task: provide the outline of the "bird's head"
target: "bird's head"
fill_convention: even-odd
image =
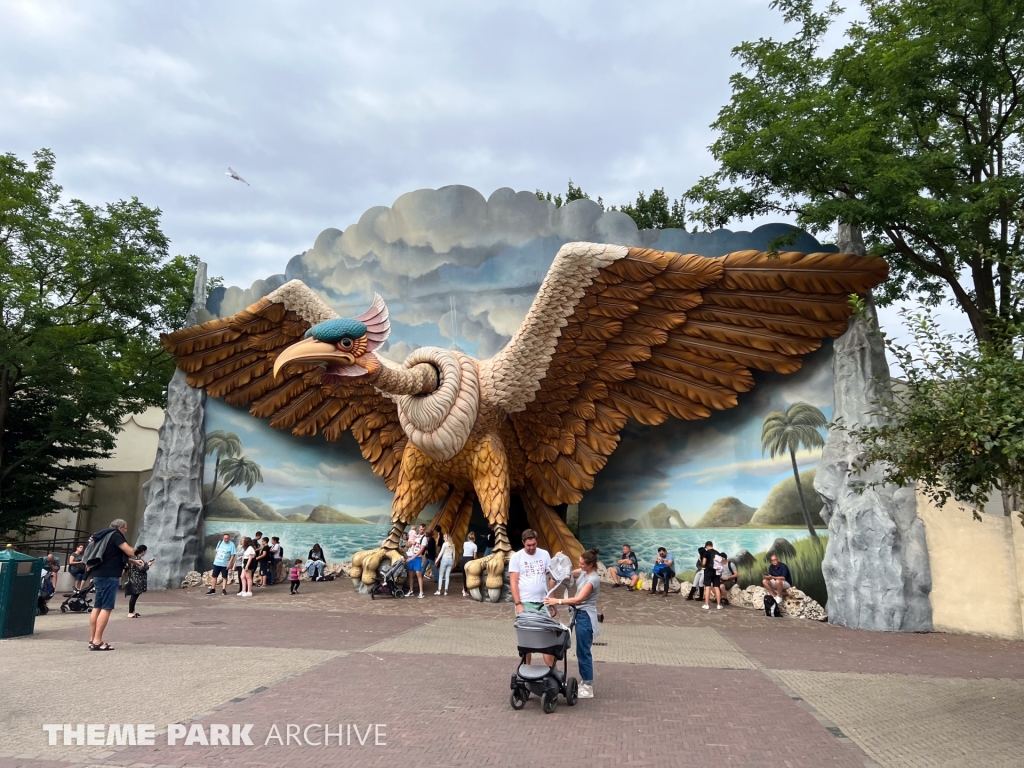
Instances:
[[[381,346],[388,337],[390,330],[387,308],[380,296],[376,295],[370,310],[354,318],[336,318],[319,323],[307,330],[302,340],[284,349],[274,362],[274,375],[291,364],[316,364],[325,367],[323,383],[337,382],[353,378],[368,376],[377,372],[381,364],[374,351]]]

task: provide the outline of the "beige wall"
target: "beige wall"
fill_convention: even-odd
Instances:
[[[940,510],[919,491],[918,496],[918,514],[924,523],[932,576],[931,598],[934,628],[939,631],[979,634],[1024,640],[1024,530],[1017,515],[1008,518],[997,512],[999,505],[990,505],[991,513],[982,515],[982,521],[974,520],[970,509],[949,502]]]
[[[142,486],[151,476],[156,454],[159,428],[163,422],[164,410],[152,407],[140,414],[129,415],[124,418],[111,456],[96,463],[100,471],[108,476],[97,479],[93,485],[78,492],[64,494],[58,498],[74,507],[31,521],[40,526],[76,529],[92,532],[106,526],[112,519],[121,518],[129,522],[129,539],[133,541],[141,523],[143,508]],[[35,538],[42,539],[52,538],[53,532],[43,530]],[[79,503],[83,506],[92,509],[78,509]]]

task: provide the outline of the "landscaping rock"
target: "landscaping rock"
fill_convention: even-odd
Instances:
[[[204,585],[204,579],[203,575],[196,571],[189,571],[180,583],[180,588],[191,588]]]

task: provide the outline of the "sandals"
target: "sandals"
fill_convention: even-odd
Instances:
[[[89,651],[112,651],[116,649],[105,642],[104,642],[100,644],[89,643]]]

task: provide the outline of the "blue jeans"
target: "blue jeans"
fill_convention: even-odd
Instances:
[[[439,577],[438,578],[438,590],[448,590],[450,580],[450,576],[453,566],[453,558],[446,558],[441,561]]]
[[[581,610],[576,615],[576,650],[581,681],[585,684],[592,684],[594,676],[592,651],[591,651],[594,635],[589,615]]]
[[[633,577],[637,575],[637,571],[628,566],[620,564],[616,566],[616,572],[619,577],[632,580]]]

